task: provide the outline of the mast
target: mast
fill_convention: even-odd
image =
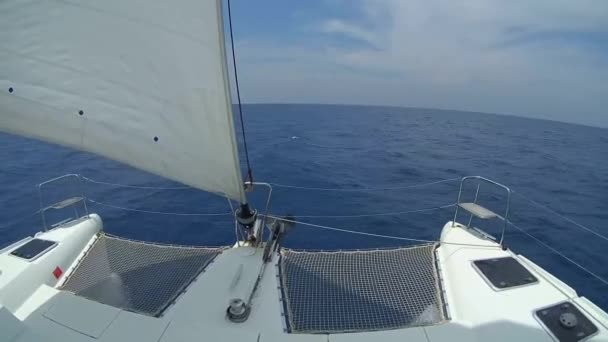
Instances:
[[[246,159],[248,181],[249,187],[253,187],[253,177],[251,165],[249,157],[248,150],[242,106],[238,76],[234,39],[232,19],[231,4],[230,0],[227,0],[229,29],[231,49],[232,62],[235,84],[240,122],[243,141],[243,146]],[[237,221],[246,232],[247,240],[252,243],[257,244],[255,233],[253,230],[255,222],[257,218],[257,210],[251,208],[245,196],[245,200],[241,202],[240,206],[235,213],[235,217]]]

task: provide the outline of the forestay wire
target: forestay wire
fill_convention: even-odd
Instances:
[[[235,86],[237,97],[241,128],[243,140],[243,145],[246,159],[247,167],[247,171],[249,182],[253,182],[252,170],[250,162],[247,144],[244,121],[243,117],[242,104],[240,95],[240,91],[238,77],[237,67],[234,42],[232,21],[231,8],[231,4],[230,0],[227,1],[229,28],[230,38],[232,57],[233,66],[235,81]]]

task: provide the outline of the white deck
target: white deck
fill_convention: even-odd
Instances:
[[[537,309],[568,300],[576,304],[601,331],[588,341],[608,341],[608,315],[583,298],[577,297],[576,292],[523,257],[500,249],[492,242],[479,238],[459,225],[453,228],[447,223],[441,237],[443,244],[436,250],[450,317],[449,322],[439,325],[386,331],[342,334],[290,334],[285,332],[278,286],[276,256],[266,269],[253,303],[251,315],[245,323],[233,323],[227,320],[225,313],[229,300],[233,298],[247,299],[260,269],[262,251],[247,247],[231,248],[220,254],[163,315],[159,318],[137,314],[95,302],[55,289],[58,283],[51,273],[58,265],[67,273],[101,228],[101,220],[94,214],[90,219],[66,225],[40,235],[39,237],[59,242],[59,246],[34,261],[28,262],[7,254],[25,241],[4,249],[0,254],[0,340],[10,342],[57,341],[65,342],[88,341],[145,341],[163,342],[204,340],[209,341],[369,341],[373,340],[425,342],[438,341],[554,341],[534,317],[533,312]],[[494,291],[472,266],[472,260],[512,255],[517,258],[539,279],[539,283],[505,291]],[[483,245],[488,247],[454,245],[448,243]]]

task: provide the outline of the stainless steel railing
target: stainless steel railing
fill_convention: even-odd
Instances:
[[[83,181],[80,175],[76,174],[68,174],[54,178],[37,185],[40,203],[40,213],[44,231],[48,231],[49,227],[47,223],[46,212],[50,210],[59,210],[72,207],[74,211],[74,217],[69,217],[51,225],[52,228],[83,216],[88,216],[89,214],[86,202],[86,197],[82,188],[82,183]],[[54,202],[50,204],[45,204],[44,197],[44,191],[49,185],[66,180],[70,180],[76,183],[76,188],[71,197]],[[81,202],[84,213],[82,216],[78,209],[78,208]]]
[[[457,202],[455,209],[454,218],[452,222],[453,226],[455,223],[460,209],[467,211],[470,215],[466,228],[470,228],[473,217],[484,219],[498,218],[503,220],[503,226],[499,242],[502,245],[505,233],[508,223],[508,218],[510,207],[511,196],[512,192],[509,187],[495,181],[479,176],[466,176],[461,179]],[[477,204],[481,183],[487,183],[504,190],[507,195],[504,216],[500,216],[492,211]],[[470,182],[477,180],[477,186],[473,202],[463,203],[462,198],[463,189],[466,183]]]

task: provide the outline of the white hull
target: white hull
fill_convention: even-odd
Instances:
[[[231,298],[246,298],[251,292],[262,264],[262,250],[246,246],[226,249],[200,274],[165,312],[158,318],[132,312],[96,302],[58,289],[94,241],[102,229],[101,219],[93,214],[88,219],[84,218],[37,235],[37,237],[58,242],[57,246],[33,261],[24,261],[9,253],[27,241],[22,241],[6,248],[0,253],[0,340],[10,342],[49,341],[152,341],[156,342],[191,341],[369,341],[373,340],[398,341],[554,341],[533,313],[537,310],[566,300],[577,307],[600,329],[589,341],[608,341],[608,315],[583,297],[578,297],[575,291],[524,257],[502,249],[494,242],[477,236],[462,226],[449,223],[443,228],[440,245],[435,251],[449,319],[441,324],[383,331],[327,334],[299,334],[286,332],[280,295],[277,263],[279,258],[275,255],[264,273],[253,300],[249,319],[241,323],[233,323],[226,318],[226,309]],[[473,266],[471,261],[512,255],[538,279],[538,283],[504,291],[494,290]],[[56,280],[53,272],[58,265],[65,272]]]

